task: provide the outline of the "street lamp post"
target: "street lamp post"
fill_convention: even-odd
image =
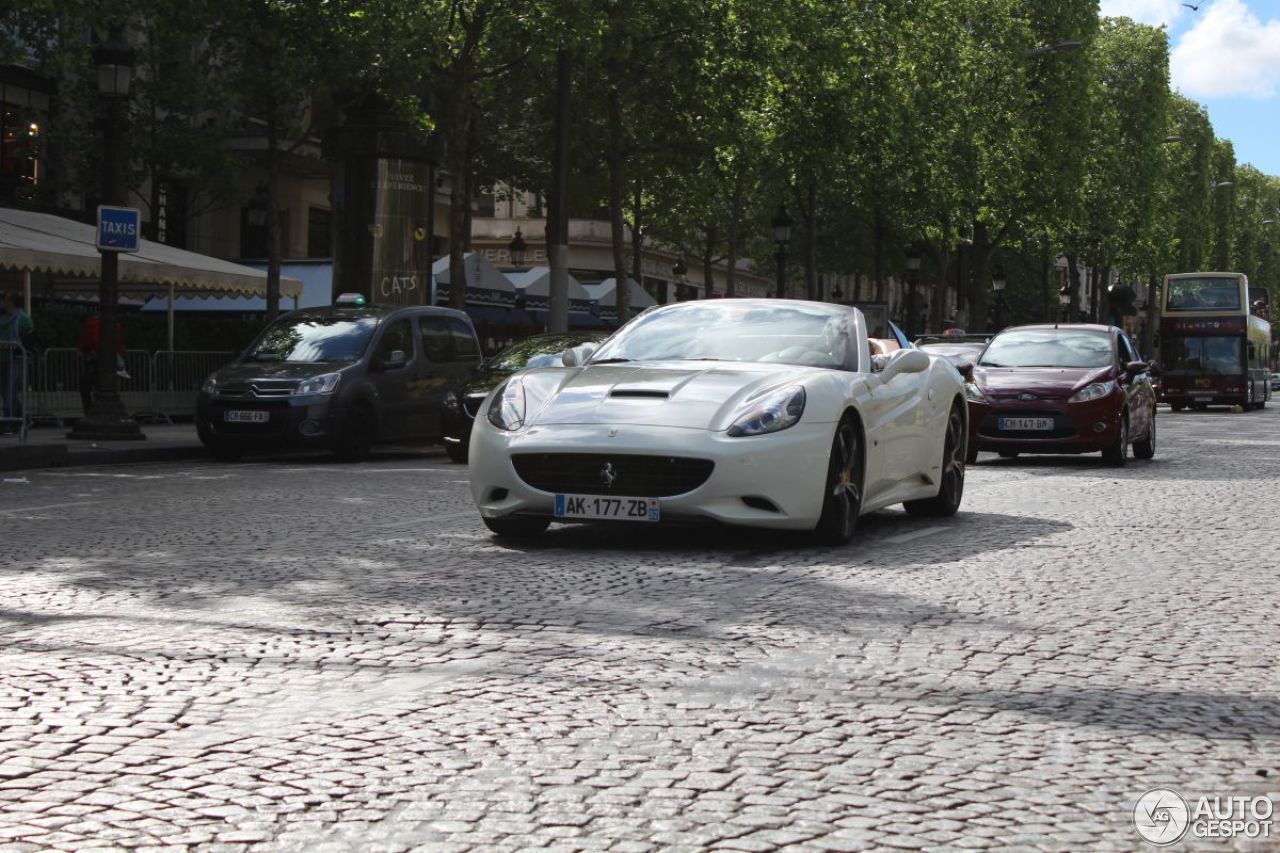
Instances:
[[[919,302],[916,288],[917,284],[918,272],[921,266],[921,255],[914,247],[908,249],[905,254],[906,282],[908,287],[906,321],[907,326],[906,333],[909,339],[914,340],[918,333]]]
[[[1004,292],[1007,285],[1007,280],[1003,271],[997,271],[993,277],[992,286],[995,293],[994,312],[994,325],[997,332],[1004,328],[1007,305],[1005,301]]]
[[[117,355],[118,251],[102,249],[99,295],[99,339],[93,399],[86,415],[75,423],[67,437],[75,439],[104,440],[139,440],[145,438],[137,422],[130,417],[118,392],[116,359]],[[107,114],[103,137],[102,162],[102,198],[105,205],[121,205],[126,202],[120,180],[120,151],[124,121],[136,54],[123,38],[119,27],[113,27],[107,40],[93,50],[99,93],[105,104]]]
[[[511,263],[516,269],[516,271],[520,271],[524,264],[526,257],[527,249],[527,245],[522,235],[520,227],[517,227],[515,234],[508,246]]]
[[[784,205],[780,204],[778,209],[771,222],[773,237],[777,245],[776,259],[777,263],[776,298],[785,298],[786,250],[791,234],[791,230],[794,223],[787,213]]]
[[[1061,317],[1061,322],[1068,322],[1070,318],[1069,313],[1072,300],[1071,289],[1071,284],[1063,284],[1059,291],[1059,297]]]

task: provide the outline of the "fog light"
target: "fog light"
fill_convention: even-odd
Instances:
[[[299,432],[305,436],[314,436],[320,434],[322,430],[321,425],[315,421],[311,420],[304,420],[299,425]]]
[[[1106,422],[1096,422],[1093,428],[1094,428],[1095,433],[1100,433],[1104,432],[1107,428]]]
[[[509,493],[506,488],[496,487],[490,490],[489,499],[490,501],[495,502],[502,501],[506,499]]]

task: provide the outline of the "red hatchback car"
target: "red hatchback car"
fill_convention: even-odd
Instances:
[[[1084,453],[1101,451],[1105,462],[1124,466],[1131,446],[1137,459],[1152,459],[1156,444],[1156,397],[1151,384],[1151,365],[1141,360],[1124,331],[1107,325],[1066,324],[1013,327],[998,333],[984,350],[967,385],[970,431],[967,461],[974,462],[979,451],[994,451],[1007,458],[1023,453]]]

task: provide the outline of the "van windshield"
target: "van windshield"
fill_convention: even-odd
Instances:
[[[362,356],[378,322],[376,317],[342,317],[304,316],[295,318],[283,318],[270,325],[246,355],[247,360],[298,363],[336,362],[353,363]]]

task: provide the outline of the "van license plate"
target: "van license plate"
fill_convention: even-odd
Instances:
[[[998,429],[1008,431],[1051,431],[1054,427],[1054,421],[1050,418],[999,418],[998,423]]]
[[[239,423],[264,423],[269,421],[269,412],[260,410],[227,410],[224,417],[226,422]]]
[[[659,500],[654,498],[615,496],[555,494],[554,517],[566,519],[599,519],[625,521],[656,522],[660,520]]]

